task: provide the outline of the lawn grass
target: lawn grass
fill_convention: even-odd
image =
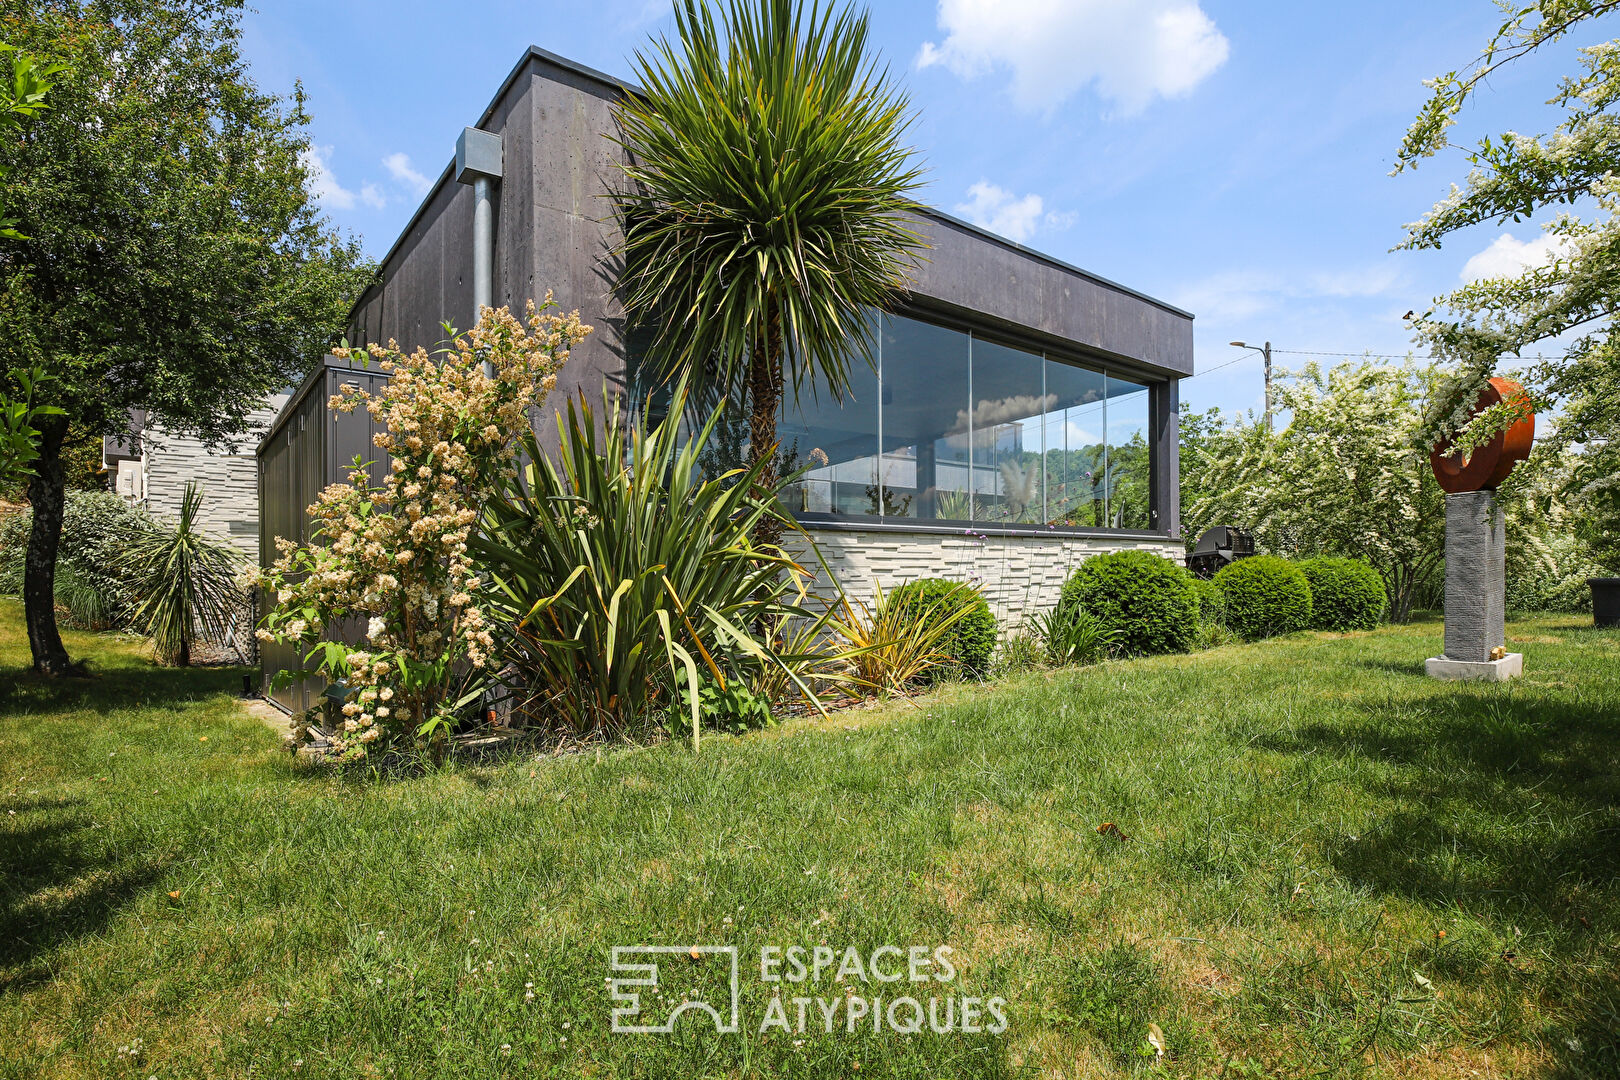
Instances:
[[[568,757],[458,766],[418,779],[376,781],[300,767],[231,698],[239,671],[155,671],[131,640],[70,634],[69,650],[95,659],[96,681],[46,684],[20,672],[27,655],[16,604],[0,604],[0,1077],[999,1076],[1620,1076],[1620,778],[1620,635],[1561,617],[1514,623],[1509,641],[1526,654],[1527,678],[1506,687],[1444,685],[1422,677],[1422,659],[1440,650],[1437,621],[1348,636],[1313,634],[1199,654],[1012,677],[993,687],[947,686],[912,705],[848,712],[739,738]],[[918,1034],[825,1032],[813,1005],[806,1033],[759,1032],[771,989],[757,977],[760,945],[951,946],[960,975],[920,993],[1006,998],[1006,1034]],[[610,1034],[609,948],[640,943],[741,945],[742,1032],[720,1035],[687,1017],[672,1036]],[[718,967],[666,957],[664,990],[714,989]],[[784,995],[843,995],[831,978]],[[1169,1054],[1158,1059],[1146,1039],[1150,1022],[1163,1031]],[[899,988],[854,983],[856,995],[891,998]]]

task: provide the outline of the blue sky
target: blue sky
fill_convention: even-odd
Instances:
[[[1401,135],[1423,98],[1422,79],[1468,63],[1501,19],[1489,0],[1365,0],[1357,5],[1227,0],[872,0],[874,40],[918,109],[912,140],[928,171],[927,201],[1041,250],[1194,311],[1199,371],[1239,358],[1228,340],[1273,341],[1279,363],[1409,350],[1402,316],[1473,276],[1507,271],[1538,255],[1541,233],[1532,223],[1476,228],[1437,252],[1390,253],[1404,223],[1418,218],[1465,170],[1455,152],[1395,179],[1387,175]],[[530,42],[612,74],[629,75],[629,55],[668,24],[669,0],[576,1],[264,0],[245,22],[245,49],[258,82],[269,90],[306,86],[321,169],[319,195],[332,220],[381,257],[452,155],[456,132],[475,120]],[[1573,68],[1574,42],[1499,75],[1457,130],[1461,137],[1510,128],[1544,130],[1554,77]],[[1261,364],[1250,358],[1185,383],[1182,396],[1196,407],[1259,408]]]

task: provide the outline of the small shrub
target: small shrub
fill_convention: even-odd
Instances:
[[[1320,630],[1340,631],[1376,629],[1387,610],[1387,594],[1382,578],[1369,564],[1355,559],[1321,557],[1304,560],[1298,564],[1310,587],[1312,608],[1311,628]]]
[[[1058,608],[1082,608],[1120,635],[1115,646],[1123,654],[1153,654],[1189,651],[1195,645],[1199,615],[1199,604],[1191,576],[1184,568],[1154,553],[1137,550],[1124,550],[1090,557],[1073,573],[1063,587]]]
[[[1274,556],[1257,556],[1236,561],[1220,570],[1213,580],[1222,591],[1225,607],[1224,618],[1227,626],[1242,637],[1252,640],[1305,629],[1311,625],[1312,606],[1310,585],[1298,566],[1288,560]]]
[[[940,642],[939,650],[946,659],[931,669],[925,679],[930,681],[946,675],[975,678],[987,676],[996,642],[996,623],[983,596],[969,586],[939,578],[925,578],[908,582],[893,591],[890,601],[902,609],[948,611],[952,606],[939,603],[946,598],[956,596],[965,588],[973,594],[968,601],[969,610],[956,621],[950,633]]]
[[[1112,627],[1078,604],[1060,605],[1037,618],[1037,631],[1043,644],[1047,662],[1055,666],[1093,663],[1107,658],[1117,646],[1123,634],[1118,628]]]
[[[145,510],[131,505],[114,493],[69,489],[65,494],[63,524],[58,549],[56,598],[69,623],[77,628],[97,631],[127,626],[138,600],[136,581],[127,558],[132,542],[150,531],[155,523]],[[31,508],[6,517],[0,525],[0,594],[21,594],[25,555],[32,522]]]

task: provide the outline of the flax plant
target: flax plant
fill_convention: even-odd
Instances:
[[[710,679],[723,690],[730,680],[785,682],[814,703],[816,696],[800,667],[826,662],[821,653],[788,651],[780,637],[757,629],[815,617],[804,605],[810,573],[778,546],[753,539],[760,521],[769,520],[781,530],[802,531],[764,480],[764,460],[715,476],[705,476],[697,464],[721,414],[719,410],[690,438],[681,422],[686,390],[681,385],[668,418],[654,425],[628,423],[618,402],[604,398],[600,416],[582,397],[557,418],[561,447],[555,455],[542,454],[532,432],[521,444],[527,463],[487,505],[483,533],[471,545],[493,572],[492,605],[509,631],[502,640],[503,659],[526,690],[525,712],[578,736],[658,726],[673,696],[676,669],[684,671],[688,686]],[[689,695],[692,742],[699,748],[701,717],[696,695]]]

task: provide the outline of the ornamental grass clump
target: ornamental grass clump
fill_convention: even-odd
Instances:
[[[940,578],[922,578],[905,583],[894,590],[889,600],[898,607],[897,614],[903,619],[908,615],[918,618],[942,618],[964,604],[967,610],[958,617],[940,643],[941,662],[924,674],[924,681],[932,682],[941,677],[982,678],[988,675],[997,637],[997,624],[982,593],[970,586]]]
[[[299,545],[278,537],[279,558],[263,577],[277,604],[263,621],[260,638],[299,645],[312,672],[348,687],[336,748],[347,757],[364,756],[368,749],[414,737],[441,751],[458,709],[480,692],[476,685],[459,698],[451,693],[452,682],[463,677],[474,685],[488,666],[494,639],[488,613],[478,599],[483,583],[468,548],[481,508],[512,472],[517,437],[530,430],[527,411],[545,400],[571,350],[592,330],[574,314],[557,315],[549,293],[543,306],[529,305],[523,323],[505,309],[485,309],[477,325],[435,356],[420,348],[407,356],[392,345],[338,351],[338,355],[376,360],[392,377],[378,396],[345,385],[329,406],[345,413],[364,406],[381,428],[373,443],[392,460],[383,484],[372,486],[364,462],[356,461],[348,483],[328,486],[309,509],[320,543]],[[351,618],[365,626],[362,643],[320,640],[332,625]]]

